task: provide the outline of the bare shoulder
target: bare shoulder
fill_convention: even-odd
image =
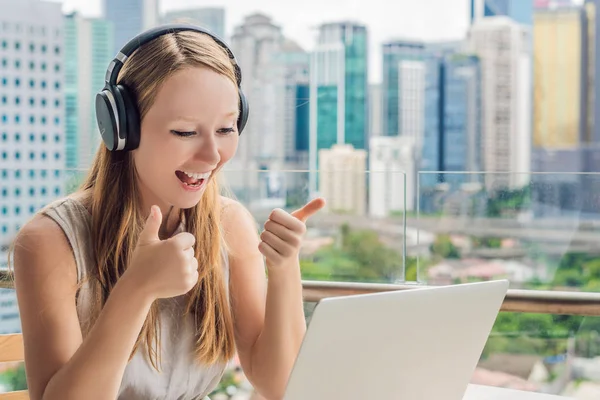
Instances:
[[[252,230],[256,231],[256,221],[250,212],[243,204],[236,200],[227,197],[221,196],[222,221],[225,228],[232,228],[236,227],[239,228],[241,224],[243,228],[248,226],[246,225],[251,225],[255,228]]]
[[[231,255],[238,254],[250,255],[258,252],[257,248],[259,241],[258,230],[258,226],[256,221],[248,209],[238,201],[233,199],[221,196],[221,218],[225,239],[231,249]]]
[[[70,245],[61,227],[52,219],[42,214],[38,214],[23,226],[15,237],[13,250],[15,282],[18,286],[19,277],[27,280],[36,279],[46,274],[58,273],[62,276],[62,281],[70,281],[76,285],[76,273],[75,262]],[[25,287],[20,287],[16,289],[25,289]]]
[[[22,328],[29,393],[31,398],[41,398],[45,387],[53,374],[72,357],[82,341],[80,325],[76,309],[77,273],[74,257],[68,241],[60,226],[52,219],[42,214],[38,214],[22,227],[15,239],[13,257],[14,280]]]

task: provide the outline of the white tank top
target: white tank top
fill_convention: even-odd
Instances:
[[[161,324],[161,371],[157,372],[146,359],[144,355],[146,350],[142,347],[136,351],[126,368],[119,391],[118,400],[140,400],[161,399],[193,400],[208,399],[208,395],[216,386],[222,377],[226,364],[201,366],[192,361],[194,336],[192,317],[183,318],[184,306],[182,297],[159,300]],[[72,248],[77,266],[77,273],[79,284],[86,277],[90,267],[93,263],[91,241],[91,216],[82,203],[73,198],[67,197],[51,203],[41,212],[57,222],[64,232]],[[81,327],[90,314],[90,296],[89,289],[84,282],[77,298],[77,310]],[[225,252],[222,259],[227,288],[228,287],[229,267],[227,256]]]

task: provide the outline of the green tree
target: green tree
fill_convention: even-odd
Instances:
[[[411,282],[415,282],[417,281],[418,273],[418,261],[417,257],[406,257],[405,270],[405,280]]]
[[[452,242],[449,235],[438,235],[433,243],[431,244],[430,249],[432,253],[442,258],[451,259],[457,259],[461,258],[460,253],[456,247]]]
[[[8,391],[13,391],[26,390],[27,388],[26,372],[23,362],[18,367],[7,370],[0,374],[0,383],[1,383],[8,388]]]
[[[301,261],[303,279],[320,280],[369,282],[390,282],[397,279],[402,271],[403,261],[401,254],[385,246],[380,240],[376,232],[365,230],[352,231],[348,225],[344,224],[340,227],[338,239],[335,244],[321,248],[309,259]]]

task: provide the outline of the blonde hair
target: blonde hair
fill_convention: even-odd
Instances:
[[[111,152],[101,145],[90,170],[80,189],[91,192],[92,234],[95,269],[88,284],[93,294],[92,318],[84,324],[87,331],[97,318],[111,291],[128,266],[139,235],[145,222],[139,202],[135,168],[131,153]],[[196,236],[195,254],[199,262],[199,277],[197,285],[188,293],[186,311],[194,315],[195,327],[195,361],[209,364],[228,361],[235,354],[233,323],[222,266],[222,234],[220,228],[220,189],[216,175],[209,182],[200,202],[195,207],[180,211],[180,217],[186,221],[186,230]],[[137,50],[130,56],[120,72],[118,82],[126,86],[137,101],[140,117],[144,117],[152,105],[161,84],[175,72],[187,67],[205,67],[224,75],[237,85],[234,67],[226,52],[209,35],[188,31],[182,31],[161,36]],[[146,347],[148,357],[154,368],[159,369],[160,359],[160,323],[157,302],[152,306],[134,347],[132,354],[142,345]]]

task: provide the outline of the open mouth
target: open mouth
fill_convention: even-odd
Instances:
[[[175,173],[178,178],[183,184],[188,186],[191,188],[199,188],[210,176],[211,172],[201,173],[197,173],[178,170]]]

